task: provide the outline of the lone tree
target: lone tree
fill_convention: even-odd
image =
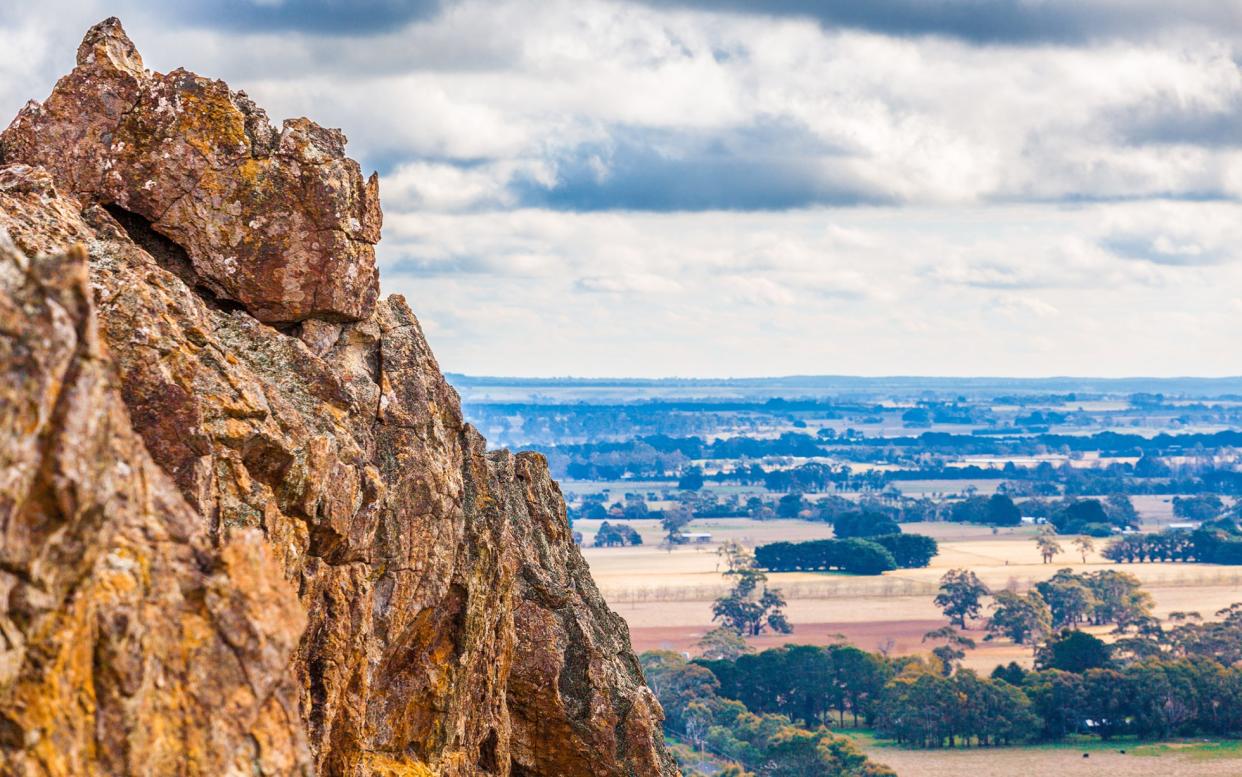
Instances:
[[[930,652],[942,662],[942,674],[947,677],[951,675],[965,656],[965,650],[976,648],[976,643],[972,639],[963,636],[951,626],[945,626],[926,633],[923,637],[922,642],[943,640],[944,644],[939,645]]]
[[[978,618],[981,607],[981,599],[990,593],[989,589],[972,571],[961,569],[951,570],[943,576],[940,582],[940,592],[934,599],[935,604],[940,607],[953,624],[962,629],[966,628],[966,618]]]
[[[743,569],[748,569],[755,566],[754,552],[734,540],[727,540],[715,552],[724,560],[726,567],[724,575],[734,575]]]
[[[1046,530],[1034,538],[1041,556],[1045,564],[1051,563],[1056,555],[1063,552],[1063,548],[1057,541],[1053,532]]]
[[[665,532],[665,539],[670,551],[674,545],[683,543],[682,529],[692,521],[693,517],[691,512],[683,507],[677,507],[665,511],[661,521],[661,525]]]
[[[1079,630],[1065,630],[1051,637],[1036,653],[1036,668],[1041,669],[1056,669],[1068,672],[1081,673],[1091,669],[1107,668],[1111,663],[1111,647],[1095,636]]]
[[[1035,588],[1050,608],[1054,627],[1074,626],[1090,617],[1098,603],[1097,597],[1089,584],[1090,580],[1085,576],[1074,574],[1070,569],[1063,569],[1047,580],[1036,583]]]
[[[727,626],[720,626],[705,633],[697,644],[703,658],[709,660],[726,660],[731,661],[750,652],[750,648],[745,641],[744,637],[736,630]]]
[[[1095,546],[1092,538],[1085,536],[1080,536],[1074,539],[1072,543],[1081,555],[1082,563],[1087,564],[1087,555],[1095,550]]]
[[[786,602],[778,589],[768,589],[766,573],[754,566],[753,554],[736,543],[728,543],[722,550],[728,568],[723,574],[736,580],[731,591],[715,601],[713,607],[713,621],[721,621],[724,627],[741,635],[757,636],[767,629],[782,633],[791,633],[793,629],[783,612]]]
[[[1038,592],[1033,591],[1024,596],[1010,591],[1001,591],[996,594],[992,605],[994,612],[986,624],[987,635],[984,641],[990,641],[998,637],[1007,637],[1016,644],[1036,644],[1050,633],[1052,628],[1052,616],[1050,608]]]

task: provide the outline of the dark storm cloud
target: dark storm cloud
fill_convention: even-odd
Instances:
[[[436,16],[444,4],[441,0],[218,0],[206,3],[195,0],[182,0],[163,7],[165,12],[195,26],[249,30],[297,31],[325,35],[352,35],[382,32]]]
[[[762,0],[634,0],[661,9],[672,5],[706,10],[815,19],[827,27],[845,27],[896,36],[943,36],[980,44],[1005,44],[1076,43],[1109,38],[1145,38],[1177,28],[1197,26],[1225,35],[1242,34],[1242,6],[1223,0],[1137,0],[1127,3],[1104,0]],[[206,4],[197,0],[173,0],[162,7],[163,13],[199,27],[299,31],[325,35],[378,33],[437,16],[452,0],[220,0]]]
[[[523,204],[562,210],[589,211],[617,209],[643,211],[778,210],[819,205],[887,204],[893,198],[848,172],[848,153],[821,143],[796,127],[777,123],[711,133],[613,129],[608,146],[582,146],[557,162],[557,181],[552,187],[535,180],[519,179],[511,187]]]
[[[1242,146],[1242,94],[1236,94],[1216,105],[1185,104],[1174,95],[1150,100],[1122,111],[1116,111],[1109,118],[1123,140],[1134,145],[1160,144],[1165,145],[1178,144],[1217,148],[1232,148]]]
[[[1223,34],[1242,32],[1242,6],[1223,0],[1136,0],[1127,4],[1110,0],[765,0],[672,0],[678,5],[708,10],[812,18],[829,27],[847,27],[898,36],[938,35],[981,44],[1073,43],[1108,38],[1148,37],[1185,25],[1206,27]],[[668,0],[644,0],[651,6],[668,6]]]

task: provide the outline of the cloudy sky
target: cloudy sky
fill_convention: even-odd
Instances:
[[[442,0],[41,0],[0,6],[0,115],[13,115],[26,99],[45,97],[90,23],[118,14],[153,70],[187,67],[249,92],[276,120],[303,114],[347,132],[352,154],[381,173],[386,229],[380,251],[384,292],[405,294],[419,315],[445,370],[478,374],[750,376],[800,373],[976,375],[1224,375],[1242,371],[1242,0],[683,0]]]

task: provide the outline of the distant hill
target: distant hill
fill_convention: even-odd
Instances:
[[[995,396],[1010,394],[1076,394],[1082,397],[1125,396],[1138,393],[1161,394],[1169,398],[1242,397],[1242,377],[1136,377],[1114,378],[1058,376],[1043,378],[903,376],[870,377],[837,375],[805,375],[762,378],[583,378],[565,377],[531,378],[492,376],[470,376],[448,372],[447,379],[468,398],[479,395],[512,399],[551,394],[572,394],[583,400],[612,398],[614,394],[649,397],[784,397],[884,395]]]

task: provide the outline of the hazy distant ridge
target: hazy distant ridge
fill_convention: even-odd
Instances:
[[[457,389],[518,388],[576,388],[721,389],[765,394],[799,392],[821,393],[885,391],[951,393],[1017,392],[1109,394],[1160,393],[1171,396],[1205,396],[1242,395],[1242,376],[1218,377],[1133,377],[1113,378],[1058,376],[1043,378],[902,376],[871,377],[840,375],[803,375],[757,378],[607,378],[470,376],[448,372],[447,377]]]

